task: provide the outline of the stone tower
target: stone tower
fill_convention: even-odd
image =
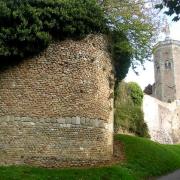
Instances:
[[[155,47],[154,52],[154,63],[155,83],[153,89],[153,96],[158,99],[165,102],[171,102],[175,100],[179,100],[180,98],[180,83],[179,79],[180,75],[180,41],[177,41],[166,38],[165,41],[162,41],[158,43]]]

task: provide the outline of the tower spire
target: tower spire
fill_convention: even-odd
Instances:
[[[164,18],[164,26],[162,30],[162,31],[165,35],[165,40],[169,40],[170,38],[170,29],[169,24],[166,17],[164,16],[163,20]]]

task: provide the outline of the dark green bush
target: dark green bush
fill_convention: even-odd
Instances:
[[[129,68],[131,64],[131,55],[132,49],[128,40],[126,36],[120,31],[115,31],[117,30],[113,31],[111,36],[112,38],[112,52],[114,63],[116,82],[115,86],[117,86],[119,81],[123,80],[128,72]]]
[[[83,37],[88,34],[93,33],[97,33],[99,32],[104,33],[106,28],[106,20],[103,11],[100,7],[96,2],[96,0],[30,0],[1,0],[0,5],[0,55],[1,59],[4,57],[12,57],[16,56],[21,57],[32,55],[39,52],[43,49],[48,46],[52,38],[60,39],[71,38],[79,38]]]

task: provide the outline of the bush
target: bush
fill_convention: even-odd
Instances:
[[[117,30],[113,31],[111,36],[112,38],[112,52],[114,63],[115,72],[116,80],[116,86],[118,86],[118,83],[125,78],[125,77],[128,72],[129,68],[131,64],[131,55],[132,49],[128,40],[126,36],[120,31],[115,31]]]
[[[129,93],[134,104],[134,105],[138,105],[140,106],[142,105],[143,97],[143,95],[144,97],[143,92],[141,88],[138,84],[134,82],[130,82],[129,84],[128,82],[128,93]]]
[[[141,137],[149,137],[148,130],[146,123],[144,121],[144,114],[141,107],[143,98],[143,94],[141,88],[135,83],[129,83],[121,82],[117,88],[116,90],[115,109],[115,113],[114,117],[115,121],[115,131],[118,131],[119,129],[127,131]]]
[[[48,46],[52,38],[60,39],[73,38],[78,38],[83,37],[88,34],[98,32],[104,33],[106,28],[106,20],[103,11],[100,7],[96,2],[96,0],[30,0],[1,0],[0,7],[0,55],[1,59],[7,57],[9,58],[14,56],[21,57],[32,55],[39,52],[43,49]]]

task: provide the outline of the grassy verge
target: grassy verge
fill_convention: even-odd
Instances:
[[[117,135],[115,138],[123,142],[124,146],[125,146],[125,150],[127,161],[127,162],[124,166],[128,169],[132,170],[136,177],[140,178],[145,177],[160,176],[160,175],[168,173],[177,169],[180,168],[180,145],[164,145],[153,142],[147,139],[137,137],[133,137],[122,135]]]
[[[115,165],[110,167],[83,169],[51,169],[35,168],[23,166],[16,167],[12,166],[8,167],[0,167],[0,179],[7,180],[15,179],[19,180],[23,179],[33,180],[59,179],[66,180],[103,180],[130,180],[147,179],[147,177],[158,176],[180,168],[180,145],[162,145],[158,144],[146,139],[142,138],[134,137],[123,135],[117,135],[115,138],[123,143],[125,148],[126,160],[124,164]]]

